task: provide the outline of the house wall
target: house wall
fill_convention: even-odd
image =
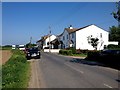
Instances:
[[[108,38],[109,34],[108,36],[109,33],[106,31],[105,31],[102,29],[94,25],[92,25],[90,26],[78,31],[76,31],[76,49],[83,49],[94,50],[93,46],[90,46],[92,45],[88,43],[87,37],[92,35],[92,37],[97,37],[99,40],[98,47],[97,45],[97,50],[101,50],[104,49],[104,45],[108,45]],[[102,33],[102,38],[101,36]]]
[[[69,35],[67,31],[65,29],[64,32],[60,38],[59,37],[60,41],[62,41],[65,46],[65,48],[68,48],[69,46]],[[68,39],[67,37],[68,34]],[[63,37],[64,37],[64,38],[63,39]]]
[[[55,53],[59,53],[60,49],[44,49],[44,52],[48,52]]]
[[[47,44],[49,41],[49,36],[45,41],[43,47],[43,48],[48,47],[50,46]],[[56,37],[55,35],[51,35],[50,37],[50,41],[52,41],[57,38]]]
[[[77,48],[76,47],[76,32],[74,32],[70,34],[70,40],[74,41],[73,42],[73,47]]]

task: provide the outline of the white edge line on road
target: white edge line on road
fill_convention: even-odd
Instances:
[[[114,88],[110,86],[109,85],[104,83],[104,87],[105,86],[109,88]]]
[[[100,67],[98,68],[109,70],[117,72],[120,70],[118,70],[106,67]]]
[[[78,69],[73,67],[70,65],[65,63],[65,65],[66,65],[71,68],[83,74],[84,72]]]

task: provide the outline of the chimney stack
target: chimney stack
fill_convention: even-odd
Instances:
[[[73,29],[72,25],[71,24],[69,28],[72,29]]]

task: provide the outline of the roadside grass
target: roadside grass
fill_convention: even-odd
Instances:
[[[0,90],[2,89],[2,65],[0,65]]]
[[[6,63],[7,64],[2,65],[2,86],[3,90],[5,88],[27,88],[28,86],[28,84],[30,76],[30,64],[25,57],[24,53],[22,51],[16,50],[12,50],[13,55],[11,57]]]

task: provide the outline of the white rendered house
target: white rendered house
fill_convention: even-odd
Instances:
[[[109,41],[109,33],[101,28],[97,26],[92,24],[93,25],[89,25],[81,28],[76,29],[78,28],[73,28],[71,24],[69,28],[65,28],[63,33],[59,36],[58,35],[59,41],[63,42],[61,44],[60,42],[59,48],[62,48],[60,47],[64,48],[75,47],[76,49],[87,50],[93,50],[95,49],[90,42],[91,38],[96,38],[98,39],[96,49],[99,50],[103,50],[105,46],[106,47],[110,42]]]
[[[44,36],[40,39],[40,40],[36,42],[39,47],[41,47],[41,49],[48,48],[49,46],[49,42],[54,41],[52,40],[56,39],[56,36],[54,35],[46,35]],[[53,45],[50,45],[50,48],[54,48]]]

